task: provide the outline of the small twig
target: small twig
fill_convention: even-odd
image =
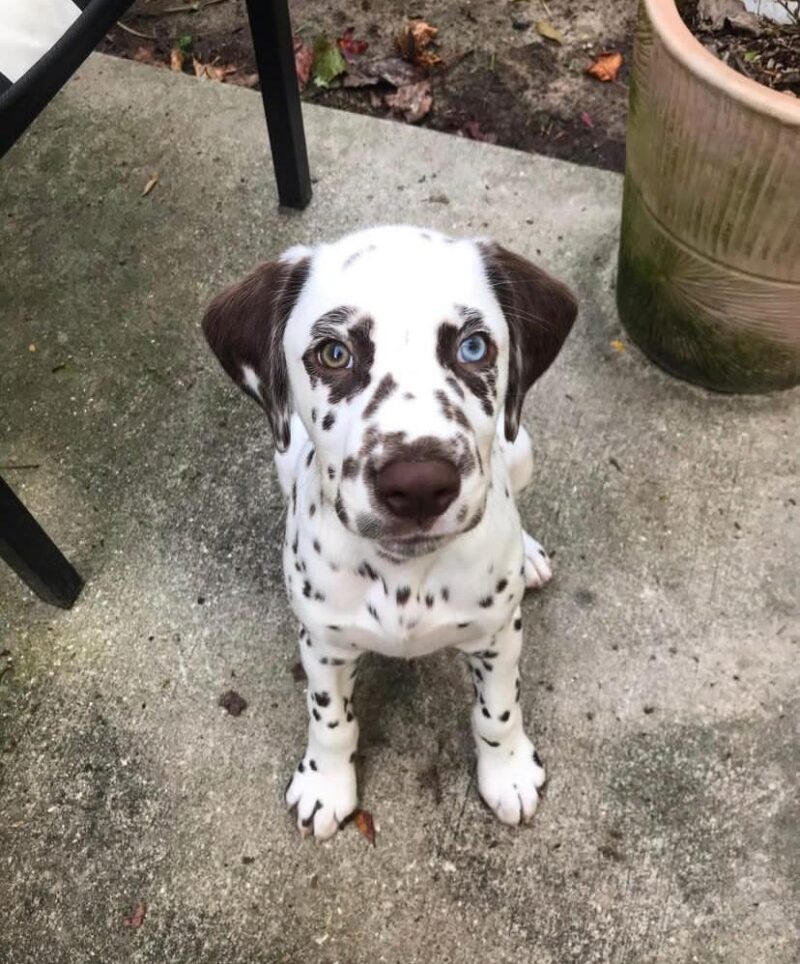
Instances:
[[[157,41],[158,39],[155,35],[144,33],[136,30],[119,21],[116,25],[117,26],[124,31],[139,38]]]
[[[181,6],[172,7],[154,11],[145,11],[137,12],[136,16],[141,17],[153,18],[184,13],[195,13],[202,12],[205,8],[215,4],[226,2],[226,0],[205,0],[205,2],[196,2]]]
[[[40,463],[19,464],[13,464],[9,463],[7,464],[0,464],[0,470],[28,470],[37,469],[40,467]]]

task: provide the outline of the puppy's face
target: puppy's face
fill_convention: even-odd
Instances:
[[[487,497],[492,446],[501,416],[507,437],[515,437],[524,392],[556,354],[575,317],[575,303],[567,289],[528,263],[490,243],[455,241],[432,232],[396,227],[369,230],[314,249],[291,249],[279,262],[265,265],[214,301],[203,322],[207,337],[229,374],[267,409],[279,447],[288,445],[290,407],[298,414],[314,444],[325,496],[349,530],[379,542],[390,555],[405,557],[427,552],[480,522]]]

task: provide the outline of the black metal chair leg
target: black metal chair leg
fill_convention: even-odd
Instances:
[[[71,608],[81,591],[83,580],[5,482],[0,477],[0,558],[4,559],[24,582],[45,602],[66,609]]]
[[[266,117],[280,204],[299,209],[307,206],[312,194],[300,99],[295,68],[292,34],[287,0],[246,0]]]

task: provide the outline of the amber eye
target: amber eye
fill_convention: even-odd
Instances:
[[[352,354],[345,344],[339,341],[331,340],[323,344],[319,350],[318,354],[321,362],[325,367],[332,369],[344,369],[352,366]]]

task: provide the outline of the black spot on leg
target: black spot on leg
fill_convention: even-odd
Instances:
[[[329,729],[333,729],[339,726],[339,722],[337,719],[336,721],[330,722],[327,725]]]
[[[337,494],[334,505],[335,511],[340,521],[343,525],[347,526],[348,522],[348,517],[340,494]]]
[[[317,709],[316,708],[312,708],[312,713],[313,717],[317,722],[321,721],[321,716]]]
[[[328,478],[331,480],[334,480],[336,476],[336,471],[335,466],[329,465],[327,469]]]
[[[432,608],[434,604],[435,599],[432,594],[426,594],[425,599],[425,603],[428,608]]]
[[[305,772],[305,766],[303,761],[300,761],[297,768],[298,772],[301,773],[301,774]]]
[[[316,504],[312,502],[309,506],[308,511],[309,517],[313,517],[315,515],[316,511]]]
[[[314,406],[311,410],[311,417],[312,423],[316,424],[317,416],[317,410]]]
[[[499,593],[503,591],[507,587],[508,583],[506,579],[501,579],[496,586],[496,592]]]
[[[378,614],[376,610],[373,605],[369,604],[367,608],[368,613],[380,624],[380,619]]]
[[[346,721],[351,723],[354,718],[354,716],[352,712],[347,712],[346,717]]]
[[[494,748],[499,747],[500,743],[496,741],[492,741],[481,735],[481,739],[489,746]]]
[[[499,718],[500,722],[506,722],[509,720],[510,716],[510,711],[506,710]]]
[[[543,768],[543,764],[536,750],[534,750],[532,757],[534,763],[541,768]]]
[[[493,600],[492,596],[486,596],[479,600],[479,606],[482,608],[490,608],[493,604]]]
[[[398,587],[396,591],[396,599],[398,606],[405,606],[411,596],[411,588],[407,585],[402,587]]]
[[[513,627],[515,631],[520,631],[522,627],[522,620],[519,616],[514,620]]]
[[[302,593],[307,598],[311,598],[312,588],[310,582],[306,579],[303,584]]]
[[[482,712],[483,716],[489,719],[491,718],[491,716],[488,710],[484,705],[482,708]]]
[[[315,538],[312,543],[314,551],[318,553],[318,554],[321,553],[321,547],[319,541]]]
[[[309,766],[311,770],[315,772],[317,771],[317,767],[316,763],[313,759],[309,759]]]
[[[306,467],[310,466],[314,458],[315,452],[315,448],[312,446],[306,458]]]
[[[441,596],[443,601],[446,602],[449,600],[449,589],[444,586],[441,590]],[[467,623],[462,625],[468,625]]]
[[[316,812],[321,809],[323,805],[321,801],[317,800],[311,812],[307,818],[302,819],[301,823],[305,827],[311,826]]]
[[[319,706],[323,708],[327,707],[330,703],[330,696],[328,692],[322,691],[322,692],[313,694],[314,699]]]
[[[321,422],[323,430],[327,431],[331,429],[335,422],[336,418],[334,411],[328,411]]]

